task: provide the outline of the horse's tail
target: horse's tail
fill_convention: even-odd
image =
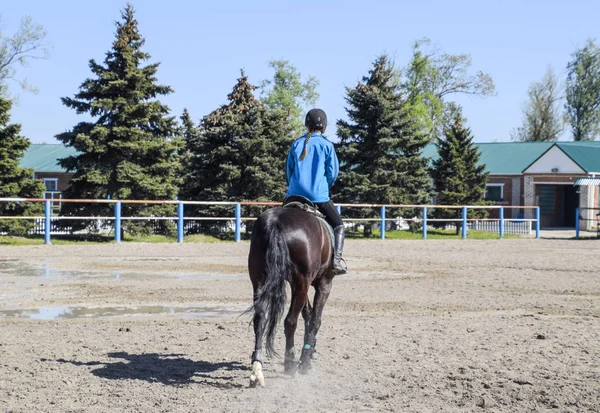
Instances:
[[[285,282],[291,280],[292,263],[288,247],[282,230],[277,222],[273,222],[266,226],[263,239],[267,246],[265,253],[264,278],[264,283],[258,291],[254,301],[254,312],[260,311],[266,318],[266,349],[268,355],[278,355],[274,348],[274,339],[278,323],[284,312],[286,301],[286,289]]]

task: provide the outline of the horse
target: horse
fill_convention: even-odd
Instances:
[[[291,286],[291,303],[284,321],[284,330],[286,340],[284,366],[285,373],[292,376],[299,372],[304,375],[312,368],[311,361],[315,349],[317,333],[320,327],[323,310],[330,293],[334,276],[332,269],[333,243],[328,224],[314,214],[302,209],[286,207],[275,207],[267,210],[259,216],[252,231],[248,262],[249,275],[253,288],[253,305],[248,311],[253,313],[253,322],[255,337],[255,346],[252,354],[250,386],[255,387],[257,382],[264,388],[262,352],[263,337],[266,331],[266,356],[277,355],[274,346],[274,339],[279,321],[283,314],[286,301],[286,280]],[[296,362],[294,338],[300,312],[303,317],[305,326],[304,343],[299,361]],[[315,290],[312,307],[309,298],[309,288],[312,284]]]

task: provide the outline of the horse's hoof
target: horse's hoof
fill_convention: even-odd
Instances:
[[[305,361],[307,362],[301,362],[298,369],[298,372],[303,375],[308,374],[308,373],[312,368],[310,361]]]
[[[287,375],[293,376],[297,373],[298,369],[298,364],[296,361],[292,360],[286,360],[284,363],[284,373]]]
[[[250,387],[254,388],[258,383],[261,387],[265,387],[264,376],[262,372],[262,365],[259,361],[255,361],[252,365],[252,373],[250,379]]]
[[[254,388],[258,385],[259,383],[260,387],[265,387],[264,377],[258,377],[254,375],[251,375],[250,380],[249,387]]]

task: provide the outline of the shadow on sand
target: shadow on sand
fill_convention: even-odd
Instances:
[[[179,386],[194,383],[225,389],[245,387],[235,381],[235,375],[226,374],[237,371],[247,371],[248,367],[238,362],[223,362],[215,363],[203,361],[195,361],[185,358],[180,354],[160,354],[156,353],[142,354],[131,354],[124,352],[109,353],[108,357],[125,360],[126,361],[104,362],[81,362],[58,359],[57,362],[71,364],[77,366],[102,366],[90,372],[96,376],[107,379],[116,380],[126,380],[130,379],[143,380],[152,383],[161,383],[167,385]]]

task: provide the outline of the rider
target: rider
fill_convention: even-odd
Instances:
[[[325,112],[320,109],[312,109],[306,115],[305,122],[308,132],[293,143],[289,151],[286,163],[286,178],[288,185],[286,197],[297,195],[303,196],[313,202],[325,216],[327,222],[333,227],[335,243],[333,261],[333,274],[347,274],[347,268],[342,256],[345,233],[343,222],[341,218],[329,196],[329,188],[334,184],[339,172],[339,163],[332,143],[323,136],[327,125],[327,118]]]

